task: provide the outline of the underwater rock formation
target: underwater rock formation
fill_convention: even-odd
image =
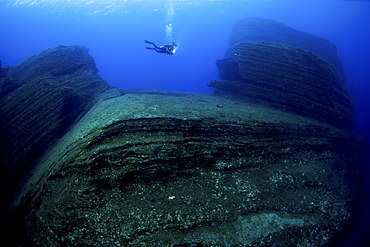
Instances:
[[[361,200],[361,182],[363,178],[364,145],[362,139],[348,130],[287,112],[216,96],[151,90],[123,90],[110,88],[90,70],[75,70],[58,83],[67,83],[76,76],[81,81],[95,85],[85,97],[90,99],[82,110],[75,114],[69,129],[58,133],[59,140],[54,140],[56,132],[49,129],[43,136],[43,146],[50,145],[37,154],[35,167],[20,193],[16,195],[6,222],[9,235],[15,246],[223,246],[330,246],[339,242],[350,228],[355,216],[357,206]],[[48,122],[33,126],[38,121],[24,120],[21,130],[31,128],[39,135],[51,120],[49,115],[61,117],[74,113],[69,109],[56,116],[54,105],[61,105],[64,87],[56,87],[53,95],[60,98],[48,101],[51,106],[47,108],[36,92],[21,99],[25,102],[36,102],[29,105],[30,109],[38,108],[39,120],[46,118]],[[55,77],[33,74],[34,86],[41,90],[42,81],[47,82]],[[4,103],[15,101],[9,94],[2,99]],[[17,151],[23,143],[20,139],[14,146]],[[76,47],[63,47],[73,53]],[[19,75],[24,81],[28,81],[24,75]],[[9,108],[7,115],[14,114]],[[14,136],[13,140],[23,136]],[[21,85],[15,92],[22,89]]]
[[[0,149],[1,173],[0,177],[1,185],[7,187],[8,191],[2,190],[3,207],[9,195],[21,180],[24,175],[28,172],[32,165],[49,146],[57,139],[63,136],[68,129],[93,105],[96,96],[101,92],[107,89],[109,85],[97,75],[97,70],[93,59],[88,53],[88,49],[81,46],[59,46],[55,48],[50,49],[28,59],[18,66],[7,68],[0,81],[0,134]]]
[[[340,127],[349,128],[352,126],[353,108],[352,102],[342,82],[341,76],[335,67],[330,64],[313,53],[302,49],[284,45],[260,42],[243,42],[235,45],[233,58],[218,60],[216,63],[219,69],[220,80],[213,80],[207,85],[216,88],[215,94],[222,96],[232,97],[260,104],[264,104],[306,116]]]
[[[24,230],[30,239],[44,246],[55,244],[73,246],[104,244],[113,245],[167,246],[198,243],[223,246],[240,245],[264,246],[275,243],[286,245],[305,242],[309,245],[323,246],[337,241],[341,233],[345,232],[353,216],[354,205],[359,202],[359,188],[351,180],[361,180],[355,166],[361,161],[362,149],[360,140],[350,133],[294,115],[211,96],[178,96],[141,94],[128,94],[99,102],[41,160],[23,195],[17,215],[25,214]]]
[[[341,72],[343,77],[344,73],[343,67],[337,53],[337,48],[328,40],[318,36],[295,29],[284,24],[270,19],[258,18],[254,17],[250,17],[239,21],[235,25],[229,39],[229,46],[226,52],[226,58],[229,58],[233,56],[234,45],[240,42],[265,42],[277,44],[281,44],[295,47],[312,52],[323,58],[325,60],[331,63]]]

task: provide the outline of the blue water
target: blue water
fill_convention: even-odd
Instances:
[[[246,17],[259,17],[273,19],[287,25],[328,39],[337,46],[339,55],[343,62],[348,81],[346,85],[354,102],[356,112],[354,130],[370,140],[370,43],[370,2],[366,1],[280,0],[202,0],[195,1],[173,0],[113,0],[97,1],[75,0],[0,0],[0,59],[4,65],[14,66],[46,49],[61,45],[83,45],[89,48],[99,70],[99,74],[112,85],[125,88],[156,88],[203,93],[213,92],[206,85],[209,80],[218,78],[218,71],[215,65],[215,60],[223,57],[228,45],[228,39],[235,22]],[[174,40],[178,45],[178,49],[174,55],[170,56],[145,49],[144,38],[162,45]],[[356,228],[354,237],[349,240],[350,246],[360,236],[370,233],[367,222],[363,222]],[[363,207],[362,221],[369,221],[369,203]]]

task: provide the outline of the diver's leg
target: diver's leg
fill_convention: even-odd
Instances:
[[[158,49],[161,47],[159,47],[153,42],[147,41],[149,40],[144,40],[145,43],[153,45],[153,46]]]
[[[154,43],[147,40],[144,40],[145,43],[150,44],[154,44]]]
[[[153,45],[156,49],[160,49],[160,47],[159,47],[153,42],[147,41],[149,40],[144,40],[145,43]]]

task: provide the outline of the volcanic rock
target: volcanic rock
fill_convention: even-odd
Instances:
[[[14,212],[16,224],[22,227],[15,230],[22,232],[29,241],[44,246],[60,245],[71,246],[93,245],[186,246],[193,244],[216,246],[248,245],[263,246],[275,244],[290,245],[301,243],[305,246],[324,246],[339,241],[341,234],[347,231],[354,216],[354,207],[360,200],[358,184],[349,181],[361,181],[362,174],[356,166],[361,163],[363,152],[362,142],[354,134],[291,114],[208,95],[166,95],[162,94],[128,94],[99,102],[43,157],[20,197],[17,208]]]
[[[231,97],[254,103],[263,104],[271,106],[305,116],[343,128],[349,128],[352,126],[353,108],[352,102],[343,84],[341,75],[335,67],[312,52],[289,46],[262,42],[243,42],[235,45],[233,58],[218,60],[216,63],[219,69],[220,80],[213,80],[207,85],[216,88],[215,94],[221,96]]]
[[[1,89],[0,110],[0,140],[1,184],[9,190],[2,190],[3,206],[14,189],[26,173],[31,169],[32,165],[49,146],[57,139],[63,136],[66,131],[93,105],[96,96],[110,86],[98,76],[94,61],[88,53],[88,48],[80,46],[59,46],[55,48],[49,49],[28,59],[18,66],[7,68],[0,84]]]
[[[19,164],[30,174],[8,210],[7,218],[1,221],[7,231],[3,241],[15,246],[285,246],[331,246],[340,242],[356,218],[356,210],[362,199],[361,189],[364,173],[365,148],[362,139],[346,129],[278,109],[211,95],[200,95],[159,90],[127,90],[111,88],[98,77],[84,47],[59,47],[49,51],[50,57],[43,62],[59,54],[83,54],[74,62],[83,66],[62,66],[59,73],[51,66],[49,70],[40,70],[40,76],[32,70],[36,63],[25,73],[31,76],[28,80],[21,70],[11,78],[7,72],[7,80],[20,81],[20,86],[1,99],[4,118],[1,135],[13,146],[0,148],[18,155],[14,156],[3,153],[9,162],[0,164],[11,171],[18,170],[14,164]],[[28,147],[23,155],[21,147]]]
[[[274,20],[254,17],[250,17],[239,21],[235,25],[229,39],[229,46],[226,52],[226,58],[229,58],[233,56],[234,46],[240,42],[264,42],[277,44],[281,44],[294,47],[313,52],[325,60],[333,64],[341,73],[343,78],[345,77],[343,67],[341,61],[338,56],[337,49],[330,41],[321,37],[295,29]]]

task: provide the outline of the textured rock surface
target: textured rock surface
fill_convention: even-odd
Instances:
[[[337,242],[348,229],[359,197],[357,183],[362,178],[358,169],[363,153],[362,144],[356,136],[348,132],[294,115],[221,98],[213,96],[187,95],[166,96],[164,91],[160,95],[152,94],[128,94],[98,102],[42,159],[24,191],[12,222],[21,227],[14,231],[25,235],[23,241],[36,242],[40,246],[189,246],[195,244],[210,246],[298,246],[329,246]]]
[[[348,95],[347,91],[344,87],[339,73],[334,66],[319,57],[312,52],[289,46],[260,42],[242,42],[235,45],[233,58],[229,59],[218,60],[217,65],[220,71],[219,75],[221,80],[214,80],[209,82],[209,86],[216,88],[215,94],[273,106],[285,110],[313,118],[339,127],[350,128],[352,124],[353,108],[352,102]]]
[[[348,130],[283,111],[215,96],[152,90],[122,90],[111,88],[97,76],[93,61],[83,46],[60,47],[43,52],[20,65],[3,70],[1,81],[1,173],[4,192],[11,181],[18,181],[16,175],[30,174],[20,192],[15,194],[12,206],[2,223],[3,242],[15,246],[253,246],[331,246],[338,243],[350,228],[360,201],[365,149],[362,140]],[[224,76],[234,79],[237,68],[231,63],[233,73]],[[243,70],[238,79],[245,75]]]
[[[341,61],[338,56],[336,47],[328,40],[315,35],[304,32],[287,26],[282,23],[268,19],[250,17],[239,21],[235,25],[229,39],[229,48],[227,49],[226,56],[228,58],[232,57],[234,45],[240,42],[252,42],[259,41],[278,44],[281,44],[295,47],[310,51],[316,54],[332,64],[342,73],[344,72]]]
[[[91,56],[87,53],[88,49],[81,46],[60,46],[45,51],[28,59],[18,66],[7,68],[0,79],[0,131],[1,135],[0,139],[1,185],[8,188],[13,188],[22,178],[32,165],[56,138],[60,138],[93,104],[97,95],[108,88],[108,84],[97,75],[97,69]],[[3,203],[11,195],[3,195],[8,191],[2,190]]]

